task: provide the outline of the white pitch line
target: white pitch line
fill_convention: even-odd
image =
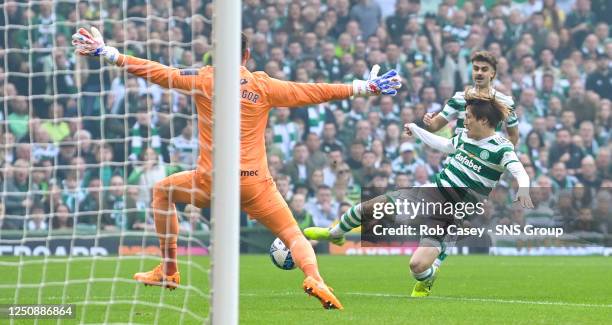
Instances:
[[[458,297],[446,296],[431,296],[424,298],[413,298],[406,294],[399,294],[356,292],[347,292],[340,295],[362,296],[367,297],[398,298],[440,300],[477,302],[515,304],[538,305],[547,305],[571,307],[594,308],[612,308],[612,304],[596,304],[544,301],[518,300],[514,299]],[[293,296],[301,296],[305,294],[298,291],[279,292],[271,294],[253,293],[246,292],[240,293],[240,296],[247,297],[270,297]],[[109,296],[91,296],[89,302],[99,302],[108,300]],[[119,299],[136,298],[132,295],[122,295],[120,296],[114,296],[112,300]],[[51,300],[58,300],[63,298],[60,296],[50,296],[44,298]],[[0,301],[5,302],[12,302],[13,298],[8,298],[0,297]],[[148,295],[140,297],[143,298],[159,297],[156,295]],[[82,297],[74,297],[77,299],[82,299]]]
[[[574,303],[565,302],[543,301],[517,300],[513,299],[485,298],[458,297],[446,296],[430,296],[422,299],[450,300],[459,301],[466,301],[485,302],[496,303],[517,304],[540,305],[551,305],[573,307],[582,307],[605,308],[612,308],[612,304],[596,304]],[[373,293],[348,292],[347,295],[381,297],[409,298],[414,299],[418,298],[413,298],[409,295]]]
[[[362,292],[346,292],[339,295],[365,296],[366,297],[400,298],[417,299],[429,299],[444,300],[469,301],[495,303],[539,305],[553,305],[570,307],[603,308],[612,308],[612,304],[595,304],[575,303],[565,302],[543,301],[517,300],[493,298],[477,298],[463,297],[441,296],[431,296],[424,298],[413,298],[407,294],[370,293]],[[293,296],[304,295],[298,291],[299,292],[284,292],[273,294],[241,293],[240,295],[250,297],[264,297],[287,296]]]

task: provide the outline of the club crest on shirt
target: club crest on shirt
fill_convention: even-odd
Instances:
[[[488,159],[489,157],[490,156],[488,151],[486,150],[482,150],[479,155],[480,158],[484,160]]]

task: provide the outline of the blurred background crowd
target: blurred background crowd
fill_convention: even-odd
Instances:
[[[306,82],[347,83],[354,79],[367,79],[372,64],[399,71],[404,84],[397,97],[360,98],[291,109],[279,107],[271,112],[265,137],[271,174],[301,226],[328,226],[351,205],[359,201],[361,187],[405,187],[425,184],[443,168],[444,155],[402,135],[404,123],[414,122],[422,126],[423,114],[439,112],[454,93],[471,84],[471,52],[488,49],[499,60],[494,88],[513,97],[520,122],[520,158],[532,179],[535,211],[512,209],[513,182],[507,177],[493,193],[486,214],[473,222],[481,224],[523,224],[563,225],[567,231],[612,233],[610,131],[612,120],[612,40],[610,36],[611,2],[604,0],[485,1],[481,0],[244,0],[243,30],[250,37],[252,56],[247,65],[252,71],[261,70],[278,79]],[[177,67],[200,67],[211,63],[213,1],[198,0],[22,1],[5,0],[0,6],[0,153],[2,197],[0,203],[0,229],[37,230],[82,228],[114,231],[152,228],[150,205],[152,184],[169,174],[194,168],[197,155],[197,127],[193,103],[190,96],[164,89],[97,61],[76,57],[70,44],[71,35],[81,26],[98,25],[108,43],[125,53]],[[179,206],[182,230],[207,230],[209,212],[190,205]],[[450,137],[454,126],[452,122],[438,133]],[[243,216],[243,227],[252,224]]]

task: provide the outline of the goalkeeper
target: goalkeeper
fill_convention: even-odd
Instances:
[[[382,195],[354,206],[341,216],[340,222],[332,228],[311,227],[305,229],[304,234],[311,240],[329,240],[338,245],[342,245],[345,241],[344,234],[361,225],[363,215],[373,216],[375,204],[393,203],[399,199],[408,202],[439,202],[443,204],[447,202],[474,202],[486,197],[498,182],[505,170],[510,171],[517,181],[519,187],[516,197],[523,208],[533,208],[529,193],[530,180],[523,166],[518,160],[511,142],[495,133],[495,128],[510,112],[507,106],[486,95],[475,93],[466,95],[466,109],[464,129],[451,139],[440,137],[420,128],[413,123],[407,124],[405,128],[408,135],[415,135],[427,145],[450,155],[448,163],[442,171],[436,175],[435,184],[427,184],[420,188],[404,189]],[[419,244],[410,261],[410,270],[417,282],[412,292],[412,297],[421,297],[429,295],[438,270],[434,262],[442,250],[446,234],[440,235],[422,235]],[[446,229],[449,225],[461,225],[460,215],[439,214],[432,213],[418,216],[426,227]]]
[[[401,84],[396,72],[392,70],[378,78],[374,72],[368,81],[356,80],[351,85],[314,83],[305,84],[283,81],[272,78],[263,72],[250,72],[244,66],[250,56],[247,38],[242,34],[242,66],[240,72],[241,119],[240,124],[240,161],[241,207],[253,218],[265,226],[289,247],[296,262],[305,275],[303,287],[306,292],[318,298],[325,308],[344,308],[324,282],[319,273],[315,254],[310,244],[302,234],[285,201],[278,191],[267,167],[266,151],[264,137],[269,111],[274,107],[299,107],[356,96],[384,95],[395,95]],[[160,240],[162,262],[151,271],[134,274],[135,279],[146,284],[176,288],[180,282],[177,261],[178,220],[175,210],[175,203],[189,203],[201,208],[210,205],[212,177],[212,128],[213,66],[207,66],[198,70],[170,68],[156,62],[120,54],[116,48],[105,45],[101,33],[94,27],[90,32],[81,28],[71,38],[78,54],[86,56],[101,56],[109,63],[125,68],[128,72],[166,88],[173,88],[191,92],[197,106],[200,153],[196,170],[183,172],[166,177],[154,186],[152,203],[156,231]]]

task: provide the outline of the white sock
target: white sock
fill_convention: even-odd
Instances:
[[[415,273],[411,271],[412,276],[418,281],[424,281],[430,279],[433,275],[434,274],[437,267],[432,265],[431,267],[420,273]]]

